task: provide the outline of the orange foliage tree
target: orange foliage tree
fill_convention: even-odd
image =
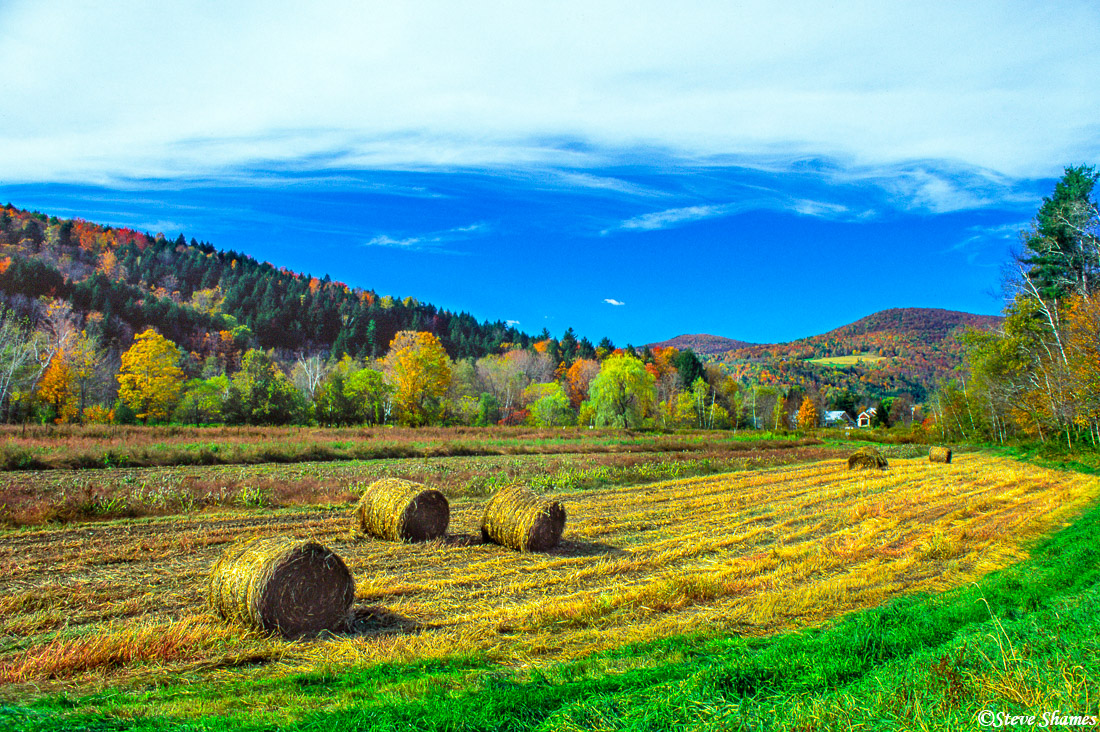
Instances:
[[[807,396],[803,398],[797,414],[797,421],[799,428],[806,430],[812,429],[818,426],[820,417],[818,410],[813,400]]]
[[[78,415],[76,393],[72,371],[69,366],[66,352],[58,352],[51,361],[39,382],[36,395],[39,402],[52,408],[54,422],[59,424],[74,422]]]
[[[574,409],[578,408],[583,401],[587,399],[590,383],[600,372],[600,363],[593,359],[576,359],[567,371],[565,377],[564,387]]]

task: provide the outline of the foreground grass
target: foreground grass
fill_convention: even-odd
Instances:
[[[768,634],[822,623],[852,610],[873,607],[901,593],[939,590],[962,584],[1023,557],[1026,539],[1061,526],[1097,497],[1097,480],[968,454],[949,466],[896,460],[888,473],[850,473],[834,462],[622,489],[562,495],[570,512],[569,542],[550,555],[522,555],[483,545],[467,536],[420,546],[347,541],[344,511],[264,512],[185,522],[159,520],[10,533],[0,558],[5,583],[0,602],[0,673],[6,699],[46,697],[32,708],[8,710],[12,725],[49,727],[179,723],[221,729],[227,717],[248,728],[296,723],[304,728],[421,729],[662,729],[665,722],[704,728],[709,719],[735,719],[761,697],[776,707],[779,690],[840,690],[885,663],[952,642],[963,627],[991,620],[985,607],[953,606],[946,627],[910,614],[939,611],[934,601],[897,603],[862,625],[855,661],[843,645],[815,650],[819,632],[761,640]],[[359,579],[357,631],[348,636],[292,643],[227,629],[202,616],[201,581],[222,545],[245,531],[314,536],[337,548]],[[975,655],[928,656],[903,672],[942,675],[957,695],[964,681],[982,689],[1005,680],[967,680],[980,669],[1011,674],[1032,649],[994,653],[995,643]],[[762,726],[870,707],[820,694],[788,697]],[[1074,555],[1048,584],[1054,600],[1083,559]],[[480,503],[456,504],[452,530],[475,524]],[[1050,607],[1043,588],[1020,587],[1027,613]],[[1049,664],[1087,690],[1096,676]],[[1009,597],[987,592],[995,613],[1002,614]],[[1078,648],[1051,624],[1055,647]],[[1006,615],[1006,635],[1019,617]],[[1059,617],[1078,617],[1068,604]]]

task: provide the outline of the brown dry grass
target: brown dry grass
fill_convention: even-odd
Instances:
[[[639,479],[615,482],[645,482],[645,468],[682,465],[691,472],[692,466],[705,465],[705,472],[718,472],[821,459],[841,453],[842,447],[800,446],[789,441],[765,442],[732,441],[716,447],[708,443],[678,452],[576,453],[539,455],[466,456],[317,463],[25,471],[0,472],[0,525],[30,526],[48,523],[196,513],[213,508],[278,507],[344,503],[356,499],[363,484],[388,476],[428,484],[450,498],[487,495],[506,481],[525,481],[535,477],[581,473],[602,468],[637,474]]]
[[[726,431],[700,431],[671,434],[630,432],[625,430],[571,428],[539,429],[523,427],[451,427],[403,428],[390,426],[349,428],[293,427],[194,427],[174,426],[48,425],[30,426],[0,425],[0,470],[61,469],[314,462],[359,459],[420,458],[451,456],[697,451],[741,446],[786,447],[799,444],[821,444],[814,438],[762,440],[756,434],[747,437]]]
[[[600,491],[557,494],[571,517],[562,545],[545,554],[521,554],[482,542],[475,534],[484,500],[455,501],[449,539],[413,545],[350,538],[347,529],[351,506],[267,511],[3,531],[0,546],[0,666],[7,684],[98,678],[116,683],[157,670],[232,666],[236,659],[279,659],[279,669],[318,669],[478,652],[515,666],[565,658],[676,633],[727,632],[756,635],[813,623],[908,592],[934,591],[964,583],[1024,556],[1026,539],[1060,526],[1100,494],[1100,480],[977,455],[963,455],[950,465],[931,465],[926,459],[892,460],[890,471],[849,473],[843,460]],[[342,556],[355,576],[358,590],[354,633],[322,641],[294,643],[241,633],[202,619],[202,582],[224,544],[248,533],[316,538]],[[182,623],[188,641],[176,650],[135,651],[144,638],[156,646],[154,629]],[[82,644],[100,636],[115,638],[102,650],[86,650]]]

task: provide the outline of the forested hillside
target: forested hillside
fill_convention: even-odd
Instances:
[[[190,352],[206,357],[225,349],[227,338],[236,341],[237,347],[253,346],[296,352],[373,357],[383,354],[397,332],[404,330],[429,331],[436,335],[453,358],[479,357],[508,344],[528,345],[529,336],[501,322],[479,322],[467,313],[453,313],[407,298],[402,299],[278,268],[233,251],[218,251],[213,245],[179,235],[176,239],[94,224],[79,219],[65,220],[15,208],[9,204],[0,209],[0,291],[17,311],[30,317],[34,299],[44,296],[60,299],[84,316],[91,316],[94,329],[107,343],[125,343],[149,325]]]
[[[718,358],[738,376],[768,384],[804,387],[816,384],[821,390],[888,395],[908,394],[918,401],[923,401],[939,381],[951,377],[962,361],[963,346],[959,336],[968,329],[988,330],[997,326],[1001,317],[925,308],[897,308],[878,312],[827,333],[786,343],[752,345],[726,352]]]

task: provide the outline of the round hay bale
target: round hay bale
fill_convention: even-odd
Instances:
[[[557,545],[563,532],[566,520],[565,510],[560,503],[544,499],[522,486],[509,486],[498,491],[488,503],[482,521],[482,539],[521,551],[545,551]]]
[[[888,463],[886,459],[877,448],[870,446],[866,446],[858,450],[848,458],[848,466],[849,470],[856,469],[887,469]]]
[[[930,448],[929,457],[930,462],[941,463],[950,463],[952,458],[952,449],[939,446],[934,446]]]
[[[387,478],[376,481],[367,487],[361,497],[356,510],[356,525],[359,531],[387,540],[417,542],[425,541],[440,537],[446,532],[449,521],[449,503],[440,491],[425,488],[422,484],[400,479]]]
[[[251,627],[292,637],[314,634],[324,630],[340,631],[346,628],[355,593],[354,578],[340,557],[317,542],[285,537],[254,538],[230,545],[214,566],[207,581],[208,599],[213,608],[223,619],[239,622]]]

